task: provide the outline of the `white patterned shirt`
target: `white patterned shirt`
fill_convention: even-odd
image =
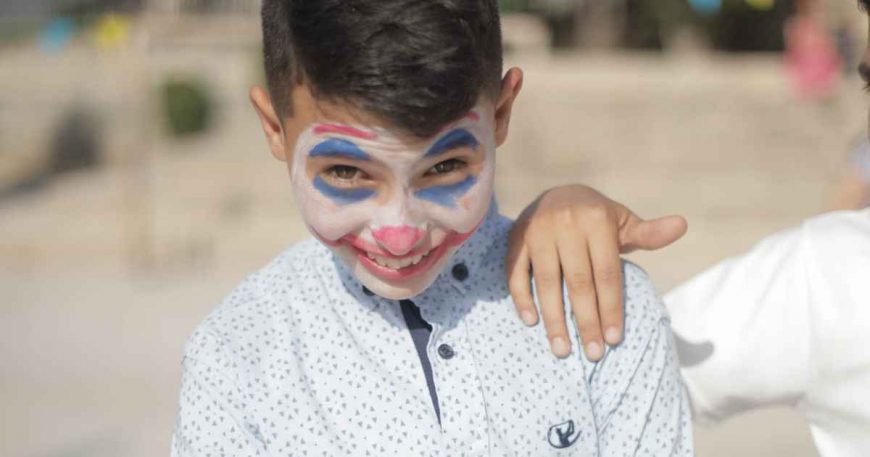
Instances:
[[[680,375],[668,318],[647,276],[636,266],[625,263],[625,342],[608,350],[600,363],[589,362],[580,351],[561,361],[551,354],[544,326],[526,327],[516,316],[503,272],[510,221],[500,216],[494,203],[480,229],[465,243],[433,285],[412,300],[432,329],[427,351],[440,408],[440,424],[422,366],[398,302],[369,295],[327,247],[312,240],[295,245],[237,287],[196,329],[185,349],[179,413],[171,450],[174,457],[270,456],[664,456],[693,454],[690,408]],[[580,342],[572,328],[572,340]]]

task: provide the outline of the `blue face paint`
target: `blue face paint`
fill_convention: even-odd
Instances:
[[[477,177],[470,176],[463,181],[452,185],[434,186],[416,191],[415,194],[420,199],[432,202],[445,207],[454,208],[457,206],[457,200],[467,193],[477,182]]]
[[[432,157],[452,150],[461,147],[468,147],[475,150],[479,144],[476,138],[468,130],[462,129],[457,129],[450,132],[438,140],[429,150],[425,155],[425,157]]]
[[[315,146],[309,153],[309,157],[313,158],[317,157],[336,158],[342,158],[356,160],[366,161],[370,160],[370,156],[352,142],[340,139],[329,139]]]
[[[371,189],[344,189],[335,187],[325,182],[322,178],[318,176],[314,179],[313,184],[314,188],[338,205],[346,205],[361,202],[374,196],[376,192]]]

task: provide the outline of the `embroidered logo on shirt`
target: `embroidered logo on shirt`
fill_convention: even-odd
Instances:
[[[580,434],[575,428],[575,424],[573,420],[570,420],[566,422],[552,426],[549,430],[548,435],[548,441],[551,446],[557,449],[564,449],[570,447],[578,441]]]

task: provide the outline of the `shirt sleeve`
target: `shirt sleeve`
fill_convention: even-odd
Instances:
[[[693,455],[692,425],[689,402],[680,374],[668,317],[646,274],[633,264],[625,264],[625,338],[621,344],[607,350],[603,359],[593,367],[590,383],[595,417],[598,430],[600,454],[604,456],[680,456]]]
[[[812,376],[809,356],[810,334],[809,304],[811,282],[807,276],[806,240],[802,229],[795,229],[772,236],[760,243],[745,255],[723,262],[686,283],[665,297],[677,336],[680,359],[696,417],[708,421],[720,420],[749,409],[774,404],[796,405],[804,394]]]
[[[172,441],[171,457],[220,457],[225,456],[242,457],[267,455],[262,437],[258,428],[246,408],[245,395],[233,379],[211,364],[200,361],[188,355],[184,358],[182,382],[179,404],[179,412]],[[198,345],[196,336],[203,333],[199,330],[188,345],[190,353],[192,345]],[[201,353],[212,352],[204,349],[207,343],[193,350]]]

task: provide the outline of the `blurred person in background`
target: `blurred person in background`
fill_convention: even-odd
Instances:
[[[799,96],[804,99],[829,99],[838,87],[843,63],[833,38],[825,26],[823,3],[819,0],[795,0],[795,15],[786,23],[785,30],[786,54],[785,59],[786,70]]]
[[[838,54],[842,63],[842,72],[845,77],[850,77],[854,74],[854,70],[859,51],[860,42],[856,37],[855,28],[856,24],[855,17],[851,2],[840,0],[828,0],[827,2],[829,21],[829,26],[832,31]]]
[[[832,210],[853,210],[865,208],[870,206],[870,143],[866,136],[862,136],[852,151],[845,175],[840,183],[833,206]]]
[[[743,255],[724,261],[664,296],[678,340],[678,351],[696,417],[702,420],[721,421],[743,411],[779,404],[793,406],[805,415],[819,453],[825,457],[865,457],[870,455],[870,328],[870,209],[826,214],[804,222],[801,226],[770,236]],[[528,325],[537,324],[536,298],[551,341],[565,336],[567,315],[572,314],[586,351],[607,342],[606,354],[621,343],[622,293],[618,252],[663,247],[685,234],[685,222],[675,217],[645,222],[623,206],[584,186],[567,186],[548,191],[523,213],[512,234],[507,270],[518,313]],[[856,170],[866,177],[868,152],[866,141],[855,157]],[[870,47],[860,67],[861,77],[870,84]],[[554,344],[554,354],[564,358],[570,351],[559,351]],[[870,0],[859,1],[864,12],[870,8]],[[564,276],[567,291],[560,287]]]

